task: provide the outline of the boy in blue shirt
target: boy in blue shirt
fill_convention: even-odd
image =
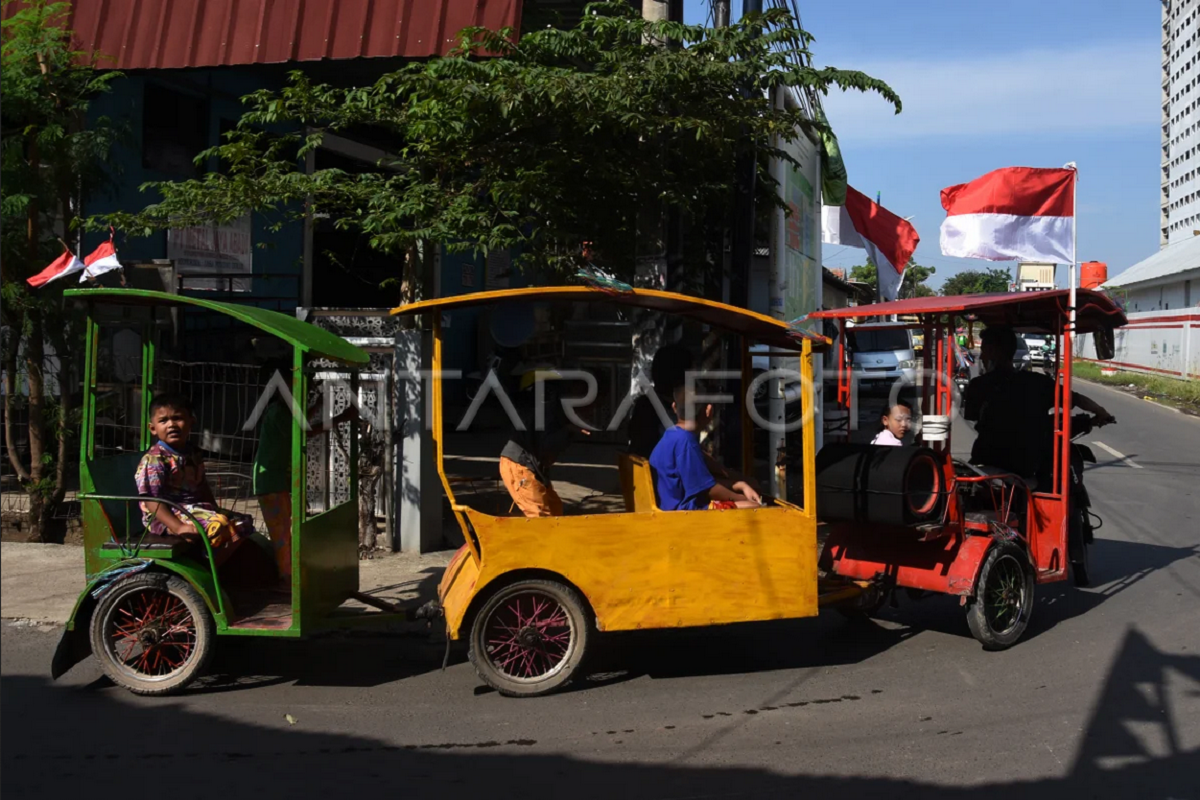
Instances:
[[[717,480],[707,466],[705,456],[699,445],[699,433],[711,423],[713,412],[712,404],[697,408],[694,391],[681,387],[675,390],[673,406],[678,422],[666,431],[652,451],[649,461],[655,476],[655,488],[659,508],[666,511],[740,508],[752,508],[764,505],[760,496],[746,481],[729,482]]]

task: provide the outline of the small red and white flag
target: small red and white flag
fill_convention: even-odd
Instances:
[[[85,269],[85,264],[76,257],[68,248],[59,257],[39,273],[27,279],[27,283],[32,287],[40,287],[55,280]]]
[[[885,301],[897,299],[902,282],[905,269],[921,239],[914,226],[906,220],[889,211],[851,187],[847,187],[845,206],[824,206],[822,220],[822,239],[824,243],[865,248],[869,260],[876,268],[880,298]]]
[[[79,281],[93,280],[100,275],[122,267],[117,258],[115,248],[111,238],[102,243],[90,254],[84,259],[85,269]]]
[[[941,200],[948,216],[941,225],[940,242],[942,255],[998,261],[1009,260],[1026,260],[1068,264],[1074,262],[1075,191],[1076,170],[1070,165],[1062,169],[1018,167],[998,169],[970,182],[945,188],[941,193]]]

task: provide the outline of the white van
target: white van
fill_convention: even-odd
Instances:
[[[861,390],[881,389],[888,390],[897,380],[902,380],[910,387],[916,385],[918,364],[909,329],[886,323],[851,325],[847,329],[847,343],[851,350],[854,376]]]

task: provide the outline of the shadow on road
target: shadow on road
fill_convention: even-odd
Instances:
[[[408,798],[508,797],[533,798],[715,798],[875,797],[950,800],[957,798],[1009,798],[1060,800],[1065,797],[1196,798],[1200,753],[1180,741],[1181,700],[1194,697],[1200,681],[1200,656],[1163,654],[1136,630],[1129,630],[1102,691],[1076,757],[1062,778],[950,788],[917,781],[885,778],[790,775],[755,768],[590,762],[545,751],[561,747],[561,742],[506,738],[482,731],[478,741],[450,741],[407,734],[399,724],[392,740],[304,730],[303,710],[294,726],[268,727],[236,722],[193,711],[175,700],[134,701],[118,690],[91,691],[55,686],[36,676],[3,677],[0,686],[3,707],[3,796],[7,798],[82,796],[111,797],[128,792],[132,783],[168,787],[172,797],[212,797],[214,792],[234,792],[238,796],[398,796]]]
[[[1150,575],[1183,560],[1200,556],[1200,544],[1183,547],[1175,547],[1142,542],[1102,539],[1098,535],[1091,547],[1089,555],[1092,586],[1088,588],[1075,587],[1070,580],[1037,586],[1034,612],[1023,639],[1028,640],[1048,631],[1060,623],[1091,611]],[[880,617],[922,630],[931,630],[964,637],[970,637],[963,610],[955,597],[932,595],[917,601],[908,600],[904,593],[897,593],[898,608],[886,608],[879,613]]]
[[[898,591],[896,607],[886,607],[877,615],[900,626],[881,626],[865,620],[848,622],[835,612],[825,611],[820,618],[743,624],[706,628],[606,634],[597,644],[591,670],[600,677],[578,684],[575,690],[647,676],[657,678],[750,673],[862,663],[926,629],[966,639],[970,637],[958,598],[936,595],[916,602]],[[440,629],[409,624],[399,631],[295,640],[222,637],[209,670],[192,691],[225,692],[286,683],[307,686],[373,687],[435,671],[447,656],[445,638]],[[1092,551],[1092,571],[1097,587],[1079,590],[1068,582],[1038,586],[1034,613],[1025,639],[1035,638],[1063,621],[1091,611],[1155,571],[1200,554],[1200,545],[1177,547],[1096,538]],[[429,570],[415,590],[409,583],[387,588],[407,596],[414,591],[423,599],[432,598],[441,570]],[[462,642],[451,644],[450,664],[466,661]]]
[[[1144,460],[1136,452],[1119,459],[1115,458],[1105,460],[1089,465],[1085,469],[1085,473],[1099,470],[1120,469],[1133,469],[1128,462],[1133,462],[1145,470],[1152,472],[1162,472],[1192,476],[1200,472],[1200,463],[1196,462],[1156,460],[1150,461]]]
[[[835,613],[826,613],[822,618],[754,623],[707,628],[612,634],[606,637],[593,663],[598,670],[610,669],[622,672],[629,679],[644,675],[654,678],[740,674],[779,670],[805,669],[859,663],[887,650],[919,632],[915,629],[884,627],[865,620],[850,622]]]

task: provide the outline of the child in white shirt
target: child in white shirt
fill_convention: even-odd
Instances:
[[[901,446],[904,437],[912,427],[912,414],[911,407],[903,401],[899,401],[889,409],[881,418],[883,428],[872,441],[872,445],[895,446]]]

